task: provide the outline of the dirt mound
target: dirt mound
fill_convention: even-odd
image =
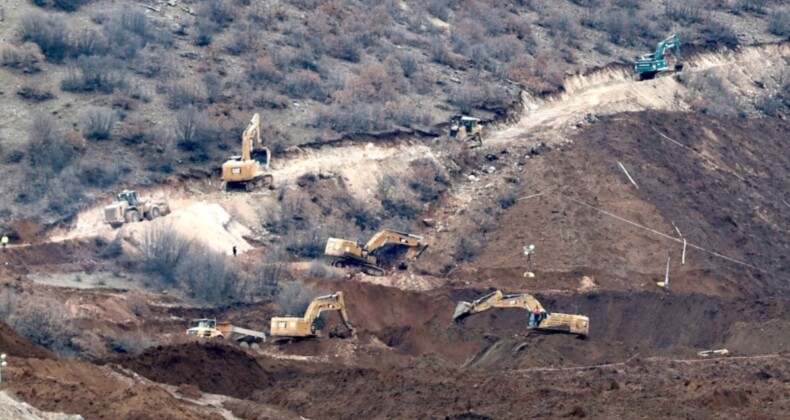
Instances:
[[[24,337],[20,335],[3,322],[0,322],[0,350],[10,356],[26,358],[40,358],[44,359],[51,358],[55,358],[55,355],[43,348],[32,343]]]
[[[4,392],[0,392],[0,418],[6,419],[25,420],[40,420],[44,419],[53,420],[82,420],[83,418],[79,416],[75,416],[53,413],[45,413],[38,410],[26,403],[18,401],[14,399]]]
[[[601,418],[631,418],[636,412],[653,411],[663,418],[686,417],[724,417],[739,416],[752,418],[773,417],[790,408],[781,382],[787,378],[788,358],[780,356],[769,356],[750,359],[688,360],[648,359],[635,358],[628,362],[606,366],[564,369],[544,368],[521,370],[512,367],[501,371],[441,369],[434,367],[417,366],[391,370],[384,367],[379,369],[340,368],[333,366],[315,367],[278,380],[276,385],[268,392],[255,395],[257,401],[286,407],[308,417],[347,418],[351,412],[355,417],[420,418],[444,418],[449,415],[464,418],[510,418],[517,412],[519,417],[558,417],[563,414]]]
[[[137,357],[116,359],[112,361],[136,372],[154,381],[178,386],[184,384],[196,386],[203,392],[233,396],[239,398],[249,397],[256,389],[266,389],[272,384],[269,376],[253,357],[236,347],[218,343],[188,343],[183,345],[163,346],[152,347]]]
[[[182,403],[161,387],[133,373],[124,370],[117,366],[98,366],[77,360],[31,359],[14,359],[12,365],[3,372],[3,385],[6,390],[13,391],[18,397],[41,410],[79,414],[86,418],[113,418],[136,419],[165,418],[181,419],[220,418],[206,412],[202,413]]]

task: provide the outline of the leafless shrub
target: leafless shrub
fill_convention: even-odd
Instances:
[[[92,0],[50,0],[47,2],[51,2],[51,6],[57,9],[62,10],[68,12],[72,12],[77,10],[81,7],[89,3]],[[36,0],[41,1],[43,0]]]
[[[476,109],[488,109],[493,110],[505,108],[509,102],[509,97],[506,91],[502,87],[485,84],[465,84],[451,90],[450,103],[457,108],[460,112],[465,114],[472,113]]]
[[[153,138],[153,134],[151,130],[151,123],[140,118],[136,117],[130,117],[115,125],[115,132],[118,138],[127,145],[130,146],[138,145],[143,143],[150,142]]]
[[[0,60],[2,60],[2,65],[22,71],[24,73],[31,74],[39,72],[45,59],[38,45],[31,42],[27,42],[17,47],[11,44],[5,44],[0,50]]]
[[[71,55],[75,57],[82,55],[105,55],[109,53],[109,43],[107,37],[102,33],[90,28],[83,28],[83,29],[73,34],[71,40]]]
[[[735,48],[739,45],[739,41],[733,29],[728,25],[722,22],[710,18],[702,29],[702,34],[705,41],[712,42],[731,48]]]
[[[773,95],[767,95],[757,100],[755,104],[755,108],[770,117],[774,117],[778,116],[781,110],[785,108],[785,105],[781,98]]]
[[[216,23],[208,18],[199,16],[196,20],[196,24],[195,26],[197,30],[193,41],[196,46],[207,46],[213,41],[213,37],[219,32],[219,28]]]
[[[384,110],[377,106],[366,104],[357,104],[350,106],[344,106],[336,107],[320,112],[315,120],[315,125],[319,127],[331,127],[335,132],[346,133],[361,133],[382,130],[388,127]]]
[[[121,169],[116,163],[108,163],[104,161],[97,161],[90,163],[82,162],[78,167],[78,178],[82,186],[91,187],[95,187],[105,189],[116,185],[119,181]]]
[[[778,36],[784,37],[790,35],[790,11],[774,10],[771,14],[769,20],[768,29],[771,34]]]
[[[704,8],[702,3],[698,0],[665,0],[665,15],[671,20],[686,24],[702,23],[703,15]]]
[[[320,77],[318,74],[308,71],[301,70],[293,74],[287,76],[285,82],[283,93],[295,98],[308,98],[323,102],[328,96],[328,92],[324,88]]]
[[[0,297],[0,317],[11,327],[33,343],[44,347],[62,356],[71,356],[81,349],[71,341],[78,335],[78,330],[68,317],[70,311],[62,301],[55,299],[43,297],[25,297],[6,291]]]
[[[181,264],[186,261],[195,246],[194,241],[180,233],[163,219],[154,221],[143,234],[135,257],[144,272],[158,276],[166,286],[175,286],[179,280],[177,275]]]
[[[315,291],[300,281],[287,282],[282,283],[279,292],[276,297],[276,302],[280,309],[280,315],[302,316],[305,312],[310,303],[314,298],[318,297]]]
[[[257,29],[255,29],[249,25],[243,24],[237,26],[232,33],[231,39],[226,46],[226,51],[233,55],[241,55],[256,50],[259,35]]]
[[[259,107],[266,109],[284,109],[288,108],[290,102],[290,98],[284,95],[278,94],[269,89],[266,89],[255,99],[254,104]]]
[[[359,36],[352,34],[342,34],[330,38],[326,40],[326,52],[331,56],[336,58],[354,63],[360,62],[364,45],[364,43]]]
[[[99,107],[88,107],[83,113],[82,123],[83,127],[83,134],[86,139],[95,140],[106,140],[110,138],[110,134],[116,119],[115,113],[111,110]]]
[[[418,194],[419,200],[425,203],[434,201],[438,199],[440,194],[445,191],[449,183],[448,177],[444,171],[434,160],[427,158],[423,158],[412,161],[410,165],[412,177],[408,181],[408,185],[412,190]]]
[[[223,28],[233,22],[236,17],[233,5],[227,0],[206,0],[201,3],[197,13],[198,17],[206,18],[213,22]]]
[[[219,102],[223,99],[223,95],[222,82],[219,76],[213,73],[207,73],[203,75],[202,80],[205,89],[206,95],[206,99],[209,104],[213,104]]]
[[[420,69],[420,63],[419,59],[415,54],[411,53],[403,53],[397,56],[397,60],[400,65],[403,74],[406,78],[410,78],[416,74]]]
[[[460,237],[461,238],[456,246],[455,254],[455,258],[457,261],[468,262],[473,261],[480,251],[481,247],[480,242],[467,236]]]
[[[426,9],[429,13],[435,17],[444,21],[448,21],[450,14],[451,8],[448,0],[430,0],[427,5]]]
[[[326,242],[326,237],[323,231],[320,227],[314,227],[307,230],[292,230],[285,245],[286,250],[302,258],[319,258],[323,253]]]
[[[613,0],[613,4],[618,7],[623,9],[632,10],[636,10],[640,8],[640,5],[641,1],[639,0]]]
[[[180,149],[190,152],[195,152],[192,158],[198,161],[205,160],[207,157],[206,153],[209,147],[215,140],[217,131],[212,122],[205,114],[192,107],[180,111],[176,114],[175,123],[173,128],[177,145]]]
[[[69,55],[70,51],[69,38],[69,34],[66,25],[61,17],[53,15],[46,16],[41,14],[34,13],[25,15],[21,17],[17,31],[17,36],[24,42],[31,42],[37,44],[44,55],[48,59],[54,62],[60,62]]]
[[[765,11],[765,5],[767,4],[767,0],[739,0],[736,1],[732,10],[734,13],[745,12],[750,12],[759,14],[763,14]]]
[[[200,105],[206,102],[206,95],[202,88],[193,82],[185,81],[177,81],[172,84],[168,90],[167,104],[170,109],[177,110],[188,107],[192,107]]]
[[[263,56],[256,59],[256,60],[250,67],[248,74],[250,82],[255,84],[262,83],[279,83],[283,78],[283,74],[280,68],[275,62],[274,58],[270,56]]]
[[[28,144],[30,161],[31,167],[36,167],[39,173],[48,175],[53,173],[58,174],[65,169],[78,154],[78,150],[74,144],[70,144],[64,136],[56,132],[52,117],[42,112],[33,115],[29,130],[30,140]],[[44,149],[48,153],[41,153]]]
[[[109,57],[99,56],[79,56],[70,66],[67,75],[61,82],[61,89],[65,91],[76,92],[90,92],[111,93],[115,90],[126,86],[126,74],[124,70],[119,67],[116,61]]]
[[[192,246],[178,265],[177,274],[181,282],[191,296],[203,302],[217,304],[235,299],[239,290],[239,282],[237,270],[228,260],[226,256],[204,245],[202,246]]]

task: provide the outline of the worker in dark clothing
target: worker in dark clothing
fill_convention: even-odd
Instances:
[[[235,246],[233,246],[232,249],[233,256],[236,257],[237,253],[237,247]]]

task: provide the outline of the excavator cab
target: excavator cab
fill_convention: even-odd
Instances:
[[[639,80],[645,80],[654,78],[657,73],[667,71],[681,71],[683,68],[683,61],[680,48],[680,42],[677,35],[674,34],[659,43],[653,53],[638,56],[635,61],[634,70]],[[666,54],[669,50],[673,53],[670,55]]]

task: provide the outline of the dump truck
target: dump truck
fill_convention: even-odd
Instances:
[[[525,293],[513,294],[504,294],[499,289],[472,302],[459,301],[452,319],[456,322],[460,322],[468,316],[496,308],[515,308],[529,311],[527,328],[533,330],[541,332],[555,332],[573,334],[582,337],[589,336],[589,320],[588,316],[557,313],[548,313],[534,296]]]
[[[325,255],[332,259],[332,265],[337,267],[354,266],[360,267],[365,274],[380,276],[385,274],[386,270],[379,266],[379,261],[376,254],[381,252],[388,245],[400,246],[409,248],[405,256],[405,260],[413,260],[419,257],[426,248],[423,237],[404,232],[388,229],[384,229],[373,236],[364,245],[355,241],[329,237],[325,249]],[[405,268],[405,263],[401,263],[401,268]]]
[[[647,54],[640,56],[635,60],[634,69],[637,76],[638,80],[645,80],[654,78],[659,72],[674,71],[681,71],[684,66],[680,48],[680,43],[677,35],[673,34],[659,43],[653,53]],[[675,63],[670,63],[667,57],[668,50],[674,53],[669,57]]]
[[[222,164],[222,184],[226,190],[241,188],[249,192],[266,185],[271,185],[273,179],[270,169],[271,151],[266,147],[262,146],[260,135],[260,116],[256,112],[242,135],[242,148],[241,155],[232,156]]]
[[[483,125],[480,119],[472,117],[460,115],[451,117],[449,125],[449,137],[468,144],[470,148],[473,148],[482,146],[482,141]]]
[[[187,336],[193,337],[217,339],[223,339],[239,343],[244,343],[249,344],[265,342],[266,338],[265,332],[256,331],[235,326],[226,322],[218,322],[214,319],[203,318],[192,320],[189,327],[186,332]]]
[[[356,336],[356,331],[350,321],[347,311],[343,292],[338,291],[336,293],[315,298],[309,305],[302,317],[289,316],[285,317],[273,317],[270,322],[270,336],[277,341],[322,337],[325,335],[322,329],[322,323],[321,316],[324,312],[333,311],[337,311],[339,314],[345,327],[349,330],[352,336]]]
[[[150,198],[143,200],[138,199],[137,192],[133,190],[125,190],[116,195],[116,201],[105,207],[104,211],[106,224],[107,223],[114,227],[119,227],[126,223],[130,223],[142,221],[143,219],[152,220],[170,213],[170,208],[168,202],[163,199],[159,199],[155,200]]]

